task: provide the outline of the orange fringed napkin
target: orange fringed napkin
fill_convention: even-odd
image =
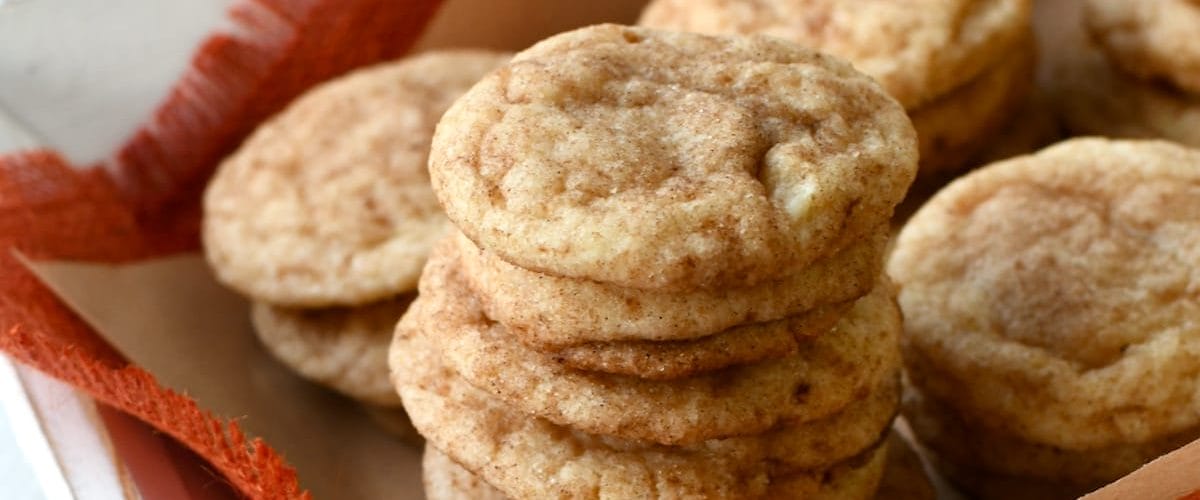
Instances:
[[[355,67],[400,56],[410,48],[442,2],[436,0],[244,0],[229,10],[238,35],[213,35],[195,54],[190,68],[152,118],[105,164],[78,171],[53,151],[30,151],[0,158],[0,347],[15,359],[72,384],[106,404],[136,416],[195,451],[247,498],[307,498],[293,471],[274,450],[260,440],[248,440],[236,423],[215,417],[187,397],[161,387],[150,374],[126,362],[44,286],[21,264],[21,259],[125,262],[198,249],[199,196],[212,169],[258,123],[310,86]]]

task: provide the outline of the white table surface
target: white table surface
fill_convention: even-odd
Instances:
[[[9,498],[13,500],[41,500],[47,498],[34,479],[33,469],[18,448],[7,414],[0,405],[0,490],[5,498]]]
[[[0,0],[0,110],[36,141],[60,150],[77,163],[91,163],[103,159],[113,152],[155,108],[186,67],[193,49],[214,29],[226,29],[224,11],[234,0]],[[8,141],[0,136],[0,149]]]

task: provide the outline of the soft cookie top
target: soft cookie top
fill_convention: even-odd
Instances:
[[[1200,424],[1200,301],[1195,300],[1200,291],[1200,152],[1166,142],[1075,139],[1027,156],[991,165],[949,185],[922,208],[901,231],[887,269],[900,286],[899,298],[905,318],[906,343],[922,361],[907,360],[911,370],[931,373],[924,385],[986,424],[1032,441],[1076,449],[1142,441]]]
[[[429,184],[426,166],[429,142],[440,115],[479,78],[508,59],[508,55],[465,51],[432,53],[361,70],[314,88],[256,130],[239,149],[222,163],[205,194],[203,236],[208,258],[220,281],[257,300],[289,306],[320,306],[361,304],[414,289],[429,248],[447,224]]]
[[[908,109],[914,109],[970,80],[1010,53],[1029,30],[1031,1],[1025,0],[654,0],[643,12],[640,24],[655,28],[716,34],[760,34],[778,37],[847,59],[858,69],[878,80],[882,86]]]
[[[1200,93],[1200,0],[1087,0],[1087,25],[1094,37],[1114,62],[1125,71],[1149,79],[1163,79],[1191,93]]]
[[[714,37],[603,24],[557,35],[517,55],[509,65],[483,79],[445,114],[434,137],[429,166],[434,188],[450,219],[479,246],[514,264],[544,273],[649,289],[688,289],[724,286],[747,286],[798,270],[862,237],[886,220],[911,183],[916,167],[915,133],[902,108],[870,79],[844,63],[777,39]]]

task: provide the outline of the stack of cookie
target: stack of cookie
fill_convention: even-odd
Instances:
[[[373,407],[400,409],[400,401],[389,381],[385,355],[395,323],[411,302],[429,248],[445,229],[446,222],[430,186],[425,165],[434,125],[448,106],[482,75],[506,61],[509,56],[482,52],[440,52],[364,69],[314,88],[259,128],[218,170],[205,195],[203,236],[207,257],[219,280],[254,300],[253,325],[266,349],[299,374]]]
[[[1073,499],[1126,475],[1156,457],[1200,437],[1200,300],[1200,152],[1163,141],[1085,139],[1066,141],[1033,155],[993,164],[955,181],[926,204],[903,229],[887,268],[900,286],[900,301],[905,314],[904,358],[911,385],[906,390],[904,413],[944,474],[977,498]]]
[[[846,59],[875,79],[906,108],[918,133],[921,177],[960,169],[985,148],[1020,109],[1032,86],[1035,59],[1030,0],[955,0],[932,2],[900,2],[892,0],[654,0],[645,8],[639,23],[654,28],[715,34],[762,34],[781,38]]]
[[[1164,138],[1195,147],[1200,145],[1200,2],[1185,0],[1064,0],[1061,9],[1065,25],[1076,29],[1066,31],[1056,49],[1053,76],[1050,80],[1066,125],[1075,133],[1135,138]]]
[[[444,115],[434,138],[429,166],[434,189],[458,231],[435,246],[421,280],[419,297],[399,324],[389,358],[397,388],[416,426],[429,443],[428,495],[479,499],[484,483],[511,498],[725,498],[870,497],[882,472],[885,439],[897,406],[900,316],[887,283],[879,279],[889,217],[916,174],[916,137],[903,109],[874,82],[838,60],[766,37],[726,38],[603,25],[562,34],[539,43],[475,86]]]

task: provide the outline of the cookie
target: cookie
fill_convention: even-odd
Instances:
[[[1032,155],[995,163],[955,181],[926,203],[901,231],[887,269],[900,287],[899,299],[905,318],[903,346],[907,370],[918,390],[973,418],[973,424],[1035,443],[1076,450],[1146,442],[1200,425],[1200,302],[1191,299],[1200,287],[1200,152],[1167,142],[1090,139],[1069,140]]]
[[[807,474],[775,480],[768,489],[767,497],[841,500],[870,498],[885,465],[884,456],[890,456],[892,449],[885,451],[880,449],[872,450],[869,461],[858,467],[843,467],[831,473]],[[427,500],[504,500],[508,497],[434,448],[427,445],[423,464]],[[882,495],[875,498],[890,498]]]
[[[998,134],[1020,108],[1032,88],[1035,65],[1035,52],[1031,33],[1003,59],[972,80],[917,109],[910,110],[910,116],[918,135],[920,156],[920,175],[924,178],[933,174],[960,169]]]
[[[396,324],[412,300],[411,296],[403,296],[361,307],[311,310],[282,308],[261,303],[253,304],[251,315],[252,324],[262,344],[271,355],[303,377],[357,400],[379,406],[398,407],[400,402],[388,378],[387,351]]]
[[[454,371],[441,364],[437,350],[417,332],[410,315],[402,320],[389,355],[393,378],[417,429],[435,446],[512,498],[642,498],[649,492],[660,498],[757,498],[782,485],[793,489],[819,486],[827,475],[841,468],[860,470],[865,456],[881,446],[892,413],[884,412],[887,418],[866,429],[847,428],[840,419],[817,421],[759,436],[702,442],[688,447],[674,447],[593,435],[561,427],[546,420],[522,414],[461,379]],[[863,450],[848,452],[848,458],[835,458],[810,470],[795,467],[820,461],[811,459],[829,451],[817,444],[832,436],[827,427],[844,429],[855,435],[868,431]],[[886,405],[894,405],[896,401],[884,398]],[[865,400],[872,407],[877,402]]]
[[[1013,482],[1026,480],[1037,489],[1056,493],[1066,491],[1076,497],[1099,488],[1134,471],[1146,463],[1200,437],[1200,427],[1141,443],[1121,444],[1093,449],[1073,450],[1029,442],[975,425],[973,416],[962,415],[947,405],[910,389],[905,394],[904,413],[922,442],[950,472],[966,471],[966,477],[950,476],[967,491],[990,490],[997,494],[1007,489],[975,487],[969,476],[991,476],[995,483],[1006,477]]]
[[[1164,80],[1186,92],[1200,94],[1200,45],[1196,42],[1200,33],[1200,3],[1195,0],[1087,0],[1085,4],[1086,24],[1092,36],[1107,54],[1109,59],[1123,71],[1145,80]]]
[[[1065,127],[1078,135],[1097,135],[1128,138],[1161,138],[1200,148],[1200,95],[1183,92],[1160,83],[1140,80],[1117,69],[1101,50],[1087,38],[1080,28],[1062,36],[1057,48],[1059,52],[1048,72],[1047,88],[1057,106]]]
[[[405,318],[414,334],[435,346],[446,364],[473,385],[491,393],[519,411],[585,432],[671,444],[693,443],[712,438],[756,434],[788,421],[810,421],[833,414],[886,379],[898,363],[897,337],[901,319],[886,285],[857,302],[833,330],[805,342],[794,356],[676,380],[657,381],[570,369],[550,357],[512,340],[503,325],[488,318],[466,284],[454,257],[438,247],[430,258],[421,280],[420,295]]]
[[[646,340],[655,341],[700,339],[746,323],[768,322],[799,314],[815,308],[854,300],[871,291],[881,270],[887,239],[886,232],[879,228],[869,237],[793,275],[752,287],[740,289],[697,290],[679,293],[632,289],[593,281],[564,278],[523,269],[479,248],[461,233],[456,240],[465,275],[489,316],[506,325],[513,335],[529,345],[552,351],[591,343]]]
[[[361,305],[413,290],[429,247],[447,225],[430,187],[426,167],[427,152],[435,124],[450,103],[482,76],[508,59],[504,54],[464,51],[430,53],[357,71],[314,88],[258,128],[235,153],[221,163],[204,196],[203,240],[208,260],[220,281],[257,301],[292,307],[320,307]]]
[[[715,37],[600,24],[554,36],[515,56],[513,62],[479,82],[443,116],[433,140],[429,166],[434,188],[450,219],[479,246],[516,265],[542,273],[645,289],[683,291],[697,288],[748,287],[794,273],[877,229],[888,219],[914,177],[916,164],[915,134],[901,107],[871,80],[844,63],[783,41],[762,37]]]
[[[883,0],[772,0],[758,1],[720,0],[653,0],[643,12],[639,24],[654,28],[715,34],[742,35],[762,34],[780,38],[848,60],[859,70],[874,78],[908,110],[919,108],[982,74],[1007,56],[1010,49],[1022,38],[1030,23],[1031,2],[1027,0],[946,0],[916,4]]]

